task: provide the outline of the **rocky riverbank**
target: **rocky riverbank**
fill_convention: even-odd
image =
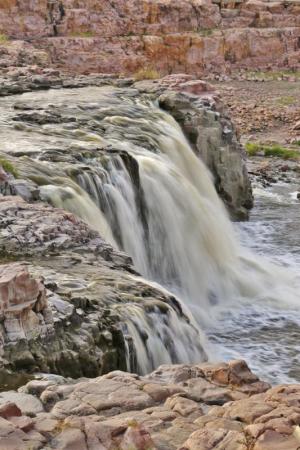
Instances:
[[[0,450],[50,449],[65,450],[98,450],[102,449],[139,450],[211,450],[215,449],[234,450],[296,450],[300,446],[299,429],[300,420],[299,409],[299,385],[283,385],[272,388],[254,375],[243,361],[232,361],[226,364],[164,365],[145,377],[118,371],[93,379],[74,380],[47,376],[32,381],[18,390],[0,394]]]
[[[87,7],[79,2],[34,2],[22,7],[23,27],[20,34],[14,19],[20,12],[19,4],[8,5],[4,11],[0,0],[1,20],[13,38],[42,37],[43,41],[14,41],[1,43],[0,114],[0,166],[0,300],[0,384],[0,450],[104,450],[214,450],[296,450],[300,447],[299,385],[271,387],[257,378],[242,361],[208,365],[205,340],[181,302],[168,291],[140,276],[128,255],[106,242],[96,228],[103,219],[106,190],[95,191],[96,182],[107,185],[113,169],[123,169],[128,177],[139,218],[147,231],[147,209],[144,201],[139,167],[126,146],[158,152],[158,143],[141,111],[144,106],[154,105],[149,114],[157,114],[157,105],[180,125],[194,152],[211,170],[216,188],[232,217],[246,219],[253,200],[246,165],[246,156],[227,110],[213,86],[190,75],[173,75],[150,81],[111,75],[74,76],[56,69],[57,65],[80,72],[94,70],[131,72],[153,64],[162,73],[177,70],[202,72],[240,67],[247,63],[266,66],[275,58],[278,64],[294,68],[298,65],[299,8],[296,4],[266,3],[250,0],[240,8],[221,8],[209,2],[183,2],[174,9],[174,4],[147,2],[146,11],[138,10],[147,25],[142,31],[123,21],[126,2],[110,5],[90,17]],[[249,168],[254,179],[264,186],[296,172],[297,163],[277,161],[268,166],[257,158]],[[77,193],[85,205],[94,207],[87,223],[79,219],[81,203],[72,209],[70,205]],[[91,36],[90,26],[96,30],[101,21],[112,30],[112,36]],[[238,115],[233,92],[228,95],[235,118],[241,117],[243,134],[250,121]],[[123,242],[116,215],[112,217],[113,231],[120,248]],[[65,209],[52,206],[57,197]],[[106,48],[99,61],[97,49]],[[210,301],[213,305],[217,298],[210,293]],[[167,59],[163,56],[167,47],[170,52]],[[158,367],[163,360],[171,364]],[[127,122],[120,121],[119,116],[127,117]],[[180,61],[175,68],[169,62]],[[142,7],[132,2],[131,7]]]

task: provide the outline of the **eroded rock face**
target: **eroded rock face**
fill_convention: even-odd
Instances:
[[[13,263],[0,266],[0,313],[3,319],[3,325],[4,331],[2,335],[2,342],[5,340],[13,342],[22,339],[28,339],[32,338],[41,331],[44,335],[47,324],[51,323],[51,315],[48,306],[45,288],[40,280],[37,280],[30,276],[26,266],[19,263]]]
[[[12,385],[10,372],[47,372],[60,374],[74,378],[82,376],[96,376],[114,369],[146,370],[142,364],[137,365],[139,348],[128,330],[128,325],[136,312],[145,320],[144,325],[150,326],[160,318],[167,324],[170,320],[170,333],[174,333],[173,341],[176,337],[171,322],[172,315],[177,316],[176,329],[182,323],[184,331],[192,343],[192,359],[206,359],[198,331],[192,326],[174,297],[149,284],[135,273],[129,257],[106,244],[96,231],[91,230],[86,224],[72,214],[40,203],[28,203],[16,196],[2,196],[0,200],[0,245],[2,260],[19,259],[26,257],[26,265],[15,262],[1,266],[0,289],[2,314],[0,376],[3,385]],[[156,362],[148,353],[148,367],[155,367]],[[176,339],[171,353],[176,363]],[[143,351],[151,351],[146,347],[147,333],[143,331],[145,342]]]
[[[247,450],[251,448],[258,450],[297,450],[299,443],[297,428],[300,422],[299,407],[299,386],[281,386],[274,388],[258,380],[243,361],[232,361],[226,364],[164,365],[145,377],[118,371],[90,380],[77,381],[51,378],[31,381],[17,392],[5,393],[5,401],[0,397],[0,415],[1,419],[0,440],[0,450],[6,450],[18,444],[18,449],[26,449],[28,445],[35,449],[81,450],[108,449],[128,450],[133,449],[204,450],[222,449]]]
[[[190,98],[179,93],[172,93],[162,94],[159,98],[159,105],[171,114],[181,126],[195,152],[206,164],[210,169],[213,175],[217,191],[225,203],[233,218],[238,219],[245,219],[253,203],[252,198],[251,184],[248,178],[246,164],[246,156],[242,147],[237,138],[236,131],[233,124],[216,97],[212,99],[209,95],[209,86],[198,85],[194,81],[183,83],[182,90],[202,90],[202,100]]]
[[[0,310],[2,315],[9,312],[18,311],[18,307],[26,309],[26,307],[33,308],[38,312],[44,310],[47,305],[45,290],[43,284],[32,278],[25,267],[18,263],[0,266]]]
[[[124,344],[121,332],[114,319],[105,318],[105,307],[100,309],[98,314],[90,310],[91,317],[87,311],[90,307],[88,299],[78,297],[77,309],[69,295],[85,288],[86,282],[82,285],[76,276],[56,275],[55,268],[59,271],[59,267],[49,253],[65,256],[64,267],[68,265],[67,250],[72,261],[72,250],[89,243],[97,236],[84,224],[71,215],[40,204],[29,205],[18,197],[2,197],[1,202],[1,253],[7,258],[24,258],[25,253],[28,259],[34,257],[34,266],[28,263],[25,267],[17,263],[12,263],[1,267],[10,278],[10,303],[14,302],[18,305],[4,309],[2,365],[2,371],[22,369],[29,371],[39,370],[67,374],[78,373],[76,375],[101,372],[106,359],[109,366],[114,359],[113,366],[127,367],[122,355]],[[39,258],[43,256],[49,263],[48,270],[38,266]],[[59,277],[64,286],[64,291],[61,296],[56,292],[60,284]],[[29,276],[30,271],[37,279],[44,278],[44,285]],[[130,259],[121,256],[120,266]],[[23,295],[16,298],[15,292],[19,292],[21,287]],[[109,354],[113,357],[109,363]],[[106,310],[106,316],[111,313]],[[107,349],[111,347],[112,353]]]
[[[80,73],[98,72],[107,73],[132,73],[146,67],[155,68],[163,75],[176,72],[198,73],[222,72],[235,67],[265,67],[269,64],[285,67],[299,67],[300,12],[298,2],[270,2],[249,0],[227,8],[222,3],[218,6],[209,0],[178,0],[164,1],[148,0],[144,2],[136,0],[118,0],[114,2],[89,0],[85,1],[71,0],[38,1],[24,0],[21,5],[17,2],[4,2],[0,10],[0,31],[17,38],[43,38],[42,45],[54,63]]]

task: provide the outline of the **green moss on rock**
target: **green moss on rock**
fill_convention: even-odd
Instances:
[[[11,162],[2,157],[0,157],[0,164],[4,170],[6,172],[11,174],[16,178],[18,178],[18,172],[16,168],[15,168]]]

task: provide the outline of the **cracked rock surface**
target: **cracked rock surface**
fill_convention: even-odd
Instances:
[[[14,380],[10,374],[12,370],[15,374],[20,370],[27,373],[40,372],[55,373],[74,378],[84,376],[92,377],[116,368],[124,369],[129,368],[127,358],[131,359],[130,368],[134,370],[136,362],[136,349],[127,333],[126,323],[136,311],[144,314],[146,320],[156,320],[156,315],[161,314],[167,322],[174,312],[192,334],[198,358],[205,358],[197,330],[190,325],[175,298],[164,291],[150,285],[134,271],[130,258],[104,242],[99,235],[74,215],[41,203],[28,203],[17,196],[2,196],[0,200],[0,248],[2,259],[6,264],[1,266],[0,279],[0,291],[2,310],[2,321],[0,327],[1,345],[0,376],[5,387],[13,386]]]
[[[271,387],[254,376],[244,361],[232,361],[226,364],[172,365],[163,365],[147,376],[143,376],[117,371],[92,379],[74,380],[48,376],[30,381],[16,392],[8,392],[0,396],[0,449],[58,449],[62,450],[129,449],[144,450],[148,449],[169,450],[229,450],[296,450],[299,446],[298,426],[300,422],[300,387],[295,385]]]

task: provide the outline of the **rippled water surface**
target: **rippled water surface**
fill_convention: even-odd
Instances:
[[[247,360],[253,370],[262,377],[274,383],[300,381],[300,311],[296,304],[292,304],[285,298],[283,293],[282,304],[275,304],[264,302],[241,302],[238,308],[235,301],[235,307],[220,311],[218,326],[209,332],[210,340],[217,344],[219,358],[243,358]],[[284,183],[280,182],[268,188],[254,187],[255,206],[251,214],[250,221],[238,225],[238,230],[243,244],[255,252],[258,260],[261,256],[261,262],[266,258],[294,272],[296,278],[300,272],[300,203],[296,196],[299,186],[296,179],[291,183]],[[300,302],[300,291],[298,298],[293,299]]]

